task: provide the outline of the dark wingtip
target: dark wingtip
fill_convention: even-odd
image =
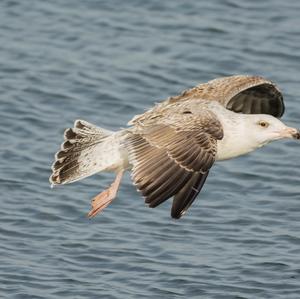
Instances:
[[[174,219],[178,220],[186,213],[178,212],[178,210],[173,210],[172,208],[171,213],[171,217]]]

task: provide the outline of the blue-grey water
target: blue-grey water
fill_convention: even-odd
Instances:
[[[100,174],[71,185],[50,189],[48,181],[53,156],[62,141],[62,133],[77,117],[110,129],[123,128],[132,117],[157,102],[188,88],[216,77],[234,74],[259,74],[275,81],[283,91],[287,110],[282,120],[291,125],[300,127],[300,1],[241,1],[237,0],[199,1],[122,0],[110,1],[75,1],[1,0],[0,5],[0,183],[1,189],[0,230],[0,297],[21,299],[58,298],[300,298],[300,143],[292,140],[276,142],[247,156],[215,165],[200,196],[186,215],[179,222],[170,218],[170,201],[155,209],[149,209],[131,184],[129,174],[123,181],[117,199],[102,214],[91,220],[87,219],[91,198],[110,184],[114,177],[110,174]]]

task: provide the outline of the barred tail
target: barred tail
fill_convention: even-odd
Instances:
[[[76,120],[74,124],[74,128],[67,129],[64,133],[64,142],[61,146],[61,150],[56,153],[54,162],[52,166],[52,174],[49,180],[52,186],[54,185],[71,183],[96,173],[104,169],[105,167],[99,158],[103,153],[105,140],[107,140],[113,133],[113,132],[97,127],[83,120]]]

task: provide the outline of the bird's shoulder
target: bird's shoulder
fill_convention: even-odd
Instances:
[[[131,129],[132,132],[143,135],[152,134],[153,130],[158,130],[158,128],[163,128],[167,127],[179,133],[184,132],[192,137],[201,134],[208,134],[215,139],[223,139],[223,127],[214,108],[218,108],[219,104],[199,99],[196,101],[177,102],[166,105],[161,104],[143,114],[139,119],[135,121]]]

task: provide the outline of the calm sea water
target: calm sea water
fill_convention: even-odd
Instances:
[[[58,298],[300,298],[300,143],[293,141],[283,141],[272,144],[248,156],[215,165],[200,196],[186,216],[179,221],[170,219],[170,201],[156,209],[149,209],[131,184],[129,176],[124,178],[117,200],[101,215],[91,220],[86,217],[92,197],[110,184],[113,178],[111,174],[101,174],[61,188],[50,189],[48,181],[53,156],[62,141],[63,128],[71,126],[75,119],[80,118],[110,129],[122,127],[136,114],[171,95],[176,95],[184,89],[219,76],[235,74],[258,74],[274,80],[283,91],[287,108],[283,120],[288,124],[300,127],[300,92],[299,87],[300,53],[300,1],[240,1],[236,0],[202,1],[146,1],[136,0],[128,1],[4,0],[0,4],[0,181],[1,190],[0,231],[0,297],[21,299]]]

